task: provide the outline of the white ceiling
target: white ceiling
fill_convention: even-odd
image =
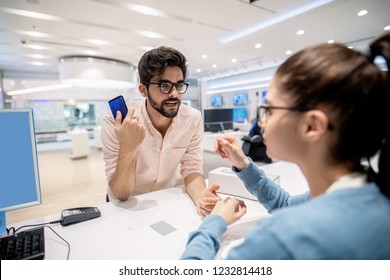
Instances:
[[[179,49],[189,59],[189,77],[209,79],[277,64],[285,59],[287,50],[296,51],[310,44],[333,40],[353,46],[360,49],[373,39],[384,32],[384,28],[390,25],[390,0],[382,0],[257,0],[251,4],[247,0],[85,0],[0,0],[0,68],[5,79],[20,76],[25,78],[44,77],[56,78],[58,74],[58,61],[60,57],[70,55],[92,55],[121,60],[136,65],[140,57],[147,49],[165,45]],[[330,2],[301,14],[298,10],[309,5],[319,5],[320,2]],[[141,6],[150,8],[157,15],[148,15],[138,11]],[[161,35],[161,38],[148,38],[142,32],[153,32]],[[109,45],[97,45],[88,40],[97,39],[107,41]],[[368,11],[367,15],[359,17],[357,13],[364,9]],[[297,31],[302,29],[306,32],[302,36],[297,35]],[[30,48],[37,45],[46,48],[41,50]],[[262,44],[261,48],[254,48],[257,43]],[[202,54],[207,54],[207,59],[202,59]],[[234,57],[237,61],[231,62]]]

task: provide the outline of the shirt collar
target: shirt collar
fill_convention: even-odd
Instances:
[[[361,187],[367,183],[367,179],[366,174],[361,173],[357,172],[353,172],[355,173],[350,173],[341,177],[332,184],[329,187],[326,191],[326,193],[329,193],[335,191],[335,190],[353,188],[357,188]]]

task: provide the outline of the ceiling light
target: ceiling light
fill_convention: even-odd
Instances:
[[[16,32],[23,35],[32,36],[30,37],[44,38],[48,38],[52,37],[52,35],[45,33],[33,31],[24,31],[20,30],[22,31],[18,31]]]
[[[65,83],[71,84],[75,86],[94,88],[131,88],[135,87],[135,67],[129,63],[109,58],[86,56],[67,56],[60,58],[59,71],[60,80]]]
[[[165,36],[161,34],[155,32],[147,31],[137,31],[136,33],[140,35],[145,36],[145,37],[155,39],[164,38]]]
[[[50,57],[46,55],[36,54],[28,54],[27,56],[32,58],[41,59],[46,59]]]
[[[205,55],[204,53],[201,57],[203,58],[201,59],[206,59],[207,57],[206,53]]]
[[[332,40],[328,40],[327,43],[329,44],[333,44],[335,41],[331,39]]]
[[[48,64],[43,62],[37,61],[32,61],[34,62],[30,62],[28,63],[34,65],[39,66],[43,66]]]
[[[0,10],[1,10],[7,13],[16,15],[28,17],[45,20],[56,21],[63,21],[61,18],[47,14],[40,13],[24,10],[16,9],[1,7]]]
[[[234,63],[238,62],[237,61],[237,59],[236,58],[232,58],[231,62],[232,61]]]
[[[198,68],[196,71],[198,73],[202,72],[200,71],[202,70]]]
[[[389,71],[388,66],[387,68],[387,63],[384,57],[379,55],[375,57],[374,62],[382,71]]]
[[[257,43],[256,45],[255,43],[255,48],[261,48],[263,46],[259,43]]]
[[[385,32],[386,31],[390,30],[390,25],[385,27],[384,28]]]
[[[226,44],[239,39],[246,36],[264,29],[291,18],[316,8],[334,1],[335,0],[319,0],[317,1],[313,1],[309,4],[298,8],[289,12],[287,12],[268,21],[266,21],[234,34],[221,40],[222,43]]]
[[[86,54],[91,56],[95,56],[99,53],[96,51],[91,50],[87,50],[83,52]]]
[[[73,86],[69,84],[65,84],[61,83],[62,84],[57,84],[45,86],[31,88],[16,90],[7,92],[7,95],[18,95],[25,94],[34,93],[52,90],[67,88],[71,87]]]
[[[303,30],[299,30],[298,32],[297,30],[297,35],[302,35],[306,32]]]
[[[357,13],[359,14],[356,15],[360,16],[363,16],[367,14],[368,13],[367,10],[363,10]]]
[[[218,65],[214,64],[213,63],[212,68],[217,68],[217,66]]]
[[[292,50],[287,50],[286,53],[288,55],[292,54]]]
[[[154,49],[154,47],[148,46],[137,46],[138,48],[145,51],[149,51],[153,49]]]
[[[107,41],[102,40],[98,39],[87,39],[89,40],[85,40],[88,41],[90,43],[101,46],[105,45],[109,45],[112,44]]]
[[[23,47],[29,48],[37,50],[46,50],[51,48],[45,46],[32,44],[24,44]]]
[[[128,4],[129,8],[130,8],[135,11],[139,13],[141,13],[147,15],[163,17],[165,16],[165,14],[156,9],[145,6],[134,4]]]
[[[351,46],[348,46],[349,49],[353,49],[355,47]]]

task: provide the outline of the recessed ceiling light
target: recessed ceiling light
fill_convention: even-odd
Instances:
[[[202,72],[200,71],[202,70],[198,68],[196,71],[198,73]]]
[[[88,50],[84,51],[84,53],[89,55],[94,56],[98,54],[96,51],[91,50]]]
[[[32,58],[41,59],[45,59],[49,58],[49,56],[40,54],[28,54],[27,56]]]
[[[25,10],[15,9],[10,8],[2,7],[2,11],[7,13],[21,16],[39,19],[53,21],[57,21],[61,22],[65,20],[64,19],[56,16],[54,16],[47,14],[39,13]]]
[[[106,41],[98,39],[88,39],[87,41],[93,44],[102,46],[105,45],[109,45],[110,43]]]
[[[217,66],[218,65],[214,64],[213,63],[212,68],[217,68]]]
[[[23,47],[29,48],[37,50],[46,50],[50,48],[45,46],[40,45],[36,45],[24,44]]]
[[[363,16],[367,14],[368,13],[367,10],[361,10],[360,13],[359,11],[357,15],[359,16]]]
[[[72,87],[71,85],[63,83],[59,83],[61,84],[56,84],[38,87],[22,89],[18,90],[10,91],[7,92],[8,95],[16,95],[33,93],[45,91],[60,89]]]
[[[351,46],[348,46],[349,49],[353,49],[355,47]]]
[[[389,29],[390,31],[390,25],[385,27],[384,26],[384,30],[388,31]]]
[[[287,50],[286,53],[288,55],[292,54],[292,50]]]
[[[297,33],[297,35],[302,35],[306,32],[303,30],[298,30]]]
[[[154,39],[164,38],[165,36],[159,33],[148,31],[137,31],[136,33],[143,36]]]
[[[329,44],[333,44],[334,42],[334,40],[332,39],[330,40],[328,40],[327,43]]]
[[[255,43],[255,48],[261,48],[262,46],[262,44],[258,43],[256,45]]]
[[[158,16],[162,17],[166,15],[162,12],[156,9],[145,6],[134,4],[130,4],[127,6],[131,7],[131,9],[139,13],[146,14],[144,15]]]
[[[52,37],[52,35],[45,33],[33,31],[27,31],[19,30],[21,31],[17,31],[17,33],[33,37],[42,38],[48,38]]]
[[[206,53],[205,55],[204,53],[201,57],[203,58],[201,59],[206,59],[207,57]]]
[[[232,58],[232,60],[230,60],[234,63],[238,61],[237,60],[236,58]]]
[[[43,62],[37,61],[33,61],[28,63],[34,65],[39,66],[43,66],[48,64]]]

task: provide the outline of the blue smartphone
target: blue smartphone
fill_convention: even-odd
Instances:
[[[122,115],[122,123],[125,118],[128,112],[128,108],[127,107],[124,99],[122,95],[120,95],[108,101],[111,111],[114,117],[114,119],[116,119],[117,111],[120,111]]]

